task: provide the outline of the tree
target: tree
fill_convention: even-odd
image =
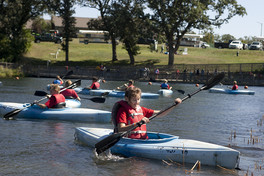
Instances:
[[[229,34],[225,34],[221,36],[221,42],[229,43],[229,41],[234,40],[235,40],[235,37]]]
[[[84,5],[84,6],[88,6],[92,8],[97,8],[95,9],[99,10],[101,16],[101,20],[94,20],[90,22],[88,22],[88,27],[97,27],[97,29],[101,29],[105,31],[108,31],[109,38],[111,39],[112,47],[112,62],[117,61],[116,47],[117,43],[116,40],[117,36],[117,32],[118,28],[115,24],[116,24],[116,18],[114,18],[110,12],[111,10],[113,1],[111,0],[80,0],[80,3]],[[99,22],[101,21],[102,23]]]
[[[146,18],[143,11],[145,9],[142,5],[142,1],[140,0],[118,0],[118,1],[114,3],[111,12],[112,16],[116,19],[116,24],[114,25],[118,26],[118,30],[117,32],[120,37],[120,39],[123,43],[123,46],[127,51],[130,58],[130,64],[133,65],[135,64],[135,60],[134,56],[138,55],[140,49],[137,45],[138,40],[140,35],[140,30],[141,32],[144,28],[144,22]]]
[[[208,31],[204,32],[204,34],[203,41],[208,43],[209,44],[213,45],[214,43],[214,35],[212,31]]]
[[[5,61],[16,62],[21,58],[23,53],[27,52],[30,46],[32,40],[30,36],[30,31],[24,29],[25,24],[30,20],[28,19],[33,19],[40,15],[43,11],[46,3],[42,0],[15,0],[11,1],[7,0],[2,0],[0,3],[0,42],[1,47],[0,52],[0,59],[4,59]]]
[[[51,28],[51,23],[48,22],[48,23],[42,18],[39,17],[35,18],[32,22],[32,27],[31,29],[36,33],[40,33],[38,34],[49,31]]]
[[[74,36],[76,32],[75,26],[76,20],[73,16],[73,15],[75,12],[74,7],[73,7],[76,2],[75,0],[52,0],[48,2],[52,12],[56,12],[54,13],[57,14],[62,18],[63,30],[62,34],[64,39],[63,43],[62,44],[63,49],[65,52],[65,59],[66,65],[68,65],[69,57],[69,44],[70,38]]]
[[[174,64],[174,54],[178,49],[180,45],[180,42],[184,35],[185,34],[193,29],[202,30],[212,25],[218,27],[227,22],[233,17],[237,15],[243,16],[246,12],[245,8],[238,4],[237,1],[231,0],[226,0],[222,1],[216,0],[165,0],[161,1],[157,0],[147,0],[148,6],[152,11],[152,19],[158,28],[165,33],[168,42],[169,50],[169,56],[168,65],[171,66]],[[175,43],[175,48],[173,47]]]

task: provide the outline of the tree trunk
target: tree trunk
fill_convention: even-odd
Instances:
[[[111,37],[112,45],[112,64],[113,62],[119,60],[117,59],[116,48],[116,44],[117,46],[116,41],[114,37]]]

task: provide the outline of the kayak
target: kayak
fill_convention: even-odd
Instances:
[[[43,109],[36,105],[34,105],[24,109],[15,116],[15,118],[32,119],[53,120],[75,121],[82,122],[90,122],[107,123],[111,122],[111,112],[109,111],[100,110],[83,108],[47,108]],[[27,104],[18,103],[4,102],[0,102],[0,116],[3,116],[2,117],[6,114],[16,109],[21,109],[31,104],[27,103]]]
[[[216,93],[231,94],[241,94],[254,95],[255,93],[254,91],[248,90],[234,90],[228,89],[216,88],[213,88],[209,89],[209,92],[212,93]]]
[[[113,90],[99,89],[92,89],[78,88],[73,89],[78,93],[81,94],[89,95],[94,96],[103,96],[101,95],[107,92],[108,92],[108,93],[112,91]]]
[[[66,106],[66,107],[73,108],[80,108],[81,106],[81,102],[75,99],[67,99],[65,100]]]
[[[140,157],[152,159],[163,160],[171,160],[180,163],[187,163],[194,164],[199,160],[202,165],[215,166],[219,165],[226,168],[232,169],[238,166],[239,162],[239,158],[240,152],[236,150],[226,147],[210,143],[187,139],[181,139],[177,136],[172,135],[163,133],[152,132],[148,132],[149,139],[145,140],[125,138],[126,137],[121,138],[115,145],[110,148],[111,153],[116,155],[120,155],[126,157]],[[86,145],[94,148],[96,143],[100,141],[106,137],[114,131],[112,129],[94,128],[81,127],[77,127],[75,130],[75,139]]]
[[[107,95],[109,97],[115,97],[124,98],[125,94],[125,92],[123,91],[112,90],[102,89],[91,89],[91,90],[83,88],[77,88],[73,89],[78,93],[80,94],[84,94],[94,96],[98,96]],[[152,93],[148,93],[142,92],[141,97],[141,98],[146,99],[155,99],[159,98],[159,94]]]
[[[157,99],[159,98],[159,94],[151,93],[142,92],[141,94],[141,98],[144,99]],[[116,90],[109,92],[110,93],[106,96],[113,97],[117,97],[124,98],[125,96],[125,92],[123,91],[117,91]]]
[[[173,91],[169,89],[160,89],[157,93],[164,96],[169,96],[173,94]]]

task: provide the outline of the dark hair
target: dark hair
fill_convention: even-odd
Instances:
[[[91,79],[97,81],[99,79],[96,77],[94,77]]]
[[[137,87],[130,87],[126,89],[125,93],[125,97],[127,97],[130,101],[131,98],[136,96],[139,95],[141,96],[141,89]]]
[[[134,81],[132,80],[127,81],[132,84],[134,84]]]

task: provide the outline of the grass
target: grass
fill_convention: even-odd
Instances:
[[[2,66],[0,66],[0,78],[8,78],[15,77],[19,77],[23,76],[22,72],[21,72],[20,68],[16,69],[7,68]]]
[[[245,63],[264,63],[264,51],[245,50],[225,49],[207,48],[207,49],[188,47],[188,55],[175,55],[174,60],[174,64],[222,64]],[[129,57],[126,50],[122,49],[122,44],[117,45],[117,55],[118,61],[113,64],[111,63],[112,55],[112,51],[111,44],[106,44],[90,43],[87,45],[80,43],[78,39],[74,39],[70,44],[69,57],[69,65],[74,66],[79,65],[86,66],[98,65],[102,63],[109,66],[112,65],[129,65]],[[49,54],[51,53],[55,53],[59,47],[61,49],[61,45],[50,42],[42,42],[37,44],[33,43],[32,47],[29,52],[25,56],[24,63],[30,62],[32,64],[46,64],[47,60],[50,60],[52,64],[57,65],[65,65],[65,54],[62,50],[59,54],[57,60]],[[163,54],[158,52],[151,52],[148,45],[139,45],[141,50],[139,55],[135,56],[135,65],[168,65],[168,55]],[[180,47],[180,49],[184,49],[186,47]],[[239,56],[237,56],[237,51],[239,52]],[[157,48],[160,49],[160,46]]]

